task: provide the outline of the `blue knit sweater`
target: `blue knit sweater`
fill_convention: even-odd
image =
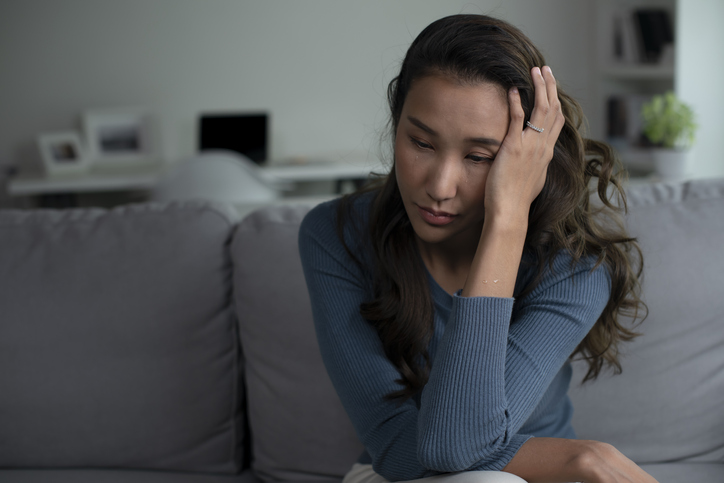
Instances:
[[[387,358],[375,329],[359,315],[360,304],[372,298],[372,255],[363,243],[372,195],[367,194],[354,201],[353,217],[356,222],[346,224],[345,240],[362,264],[362,268],[352,261],[336,233],[337,200],[325,203],[311,210],[300,227],[299,246],[322,357],[332,382],[366,450],[358,462],[372,463],[375,471],[390,481],[408,480],[441,473],[474,470],[501,470],[531,436],[575,438],[571,424],[572,408],[567,392],[571,376],[569,356],[598,319],[610,296],[610,278],[604,266],[592,270],[595,261],[587,259],[572,267],[570,257],[561,253],[535,290],[523,299],[449,296],[428,273],[428,280],[435,308],[435,330],[429,349],[432,365],[429,381],[419,396],[401,404],[385,400],[383,396],[402,387],[396,381],[401,375]],[[519,293],[534,274],[530,265],[521,264],[514,293]]]

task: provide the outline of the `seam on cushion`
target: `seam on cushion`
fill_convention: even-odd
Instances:
[[[724,184],[721,179],[708,179],[706,180],[694,180],[677,184],[649,184],[641,186],[636,186],[626,189],[627,201],[629,209],[634,208],[659,205],[682,204],[699,201],[716,200],[724,199]],[[670,199],[671,190],[679,190],[675,199]],[[669,189],[666,194],[665,198],[661,198],[661,191]]]
[[[232,326],[233,348],[233,373],[231,407],[232,438],[230,444],[230,458],[232,469],[241,471],[246,463],[243,459],[245,455],[244,446],[247,442],[243,441],[239,446],[239,436],[245,432],[244,421],[241,405],[246,396],[246,390],[239,379],[243,377],[241,363],[243,355],[240,338],[239,321],[236,304],[235,291],[235,273],[236,269],[231,249],[238,223],[232,225],[233,229],[229,230],[224,246],[228,258],[229,270],[229,286],[228,293],[230,316]],[[235,458],[238,446],[239,448],[239,462]],[[243,388],[244,396],[239,393]],[[238,462],[239,468],[234,467]],[[246,440],[246,434],[243,435]]]
[[[176,202],[166,205],[161,205],[157,203],[141,203],[122,206],[123,212],[116,208],[81,207],[68,210],[52,209],[35,209],[31,210],[5,209],[0,210],[4,215],[0,222],[0,226],[15,226],[23,224],[46,225],[50,221],[54,224],[83,224],[96,223],[99,219],[115,215],[122,217],[129,217],[168,216],[173,214],[190,213],[195,212],[201,214],[209,213],[221,219],[228,227],[232,227],[239,223],[231,214],[233,206],[215,203],[183,204]],[[42,213],[58,213],[57,217],[51,220]],[[83,216],[73,217],[77,214]]]
[[[706,198],[697,198],[686,200],[673,200],[665,202],[659,201],[652,203],[633,205],[629,205],[628,213],[624,216],[629,217],[633,211],[638,212],[647,209],[654,209],[660,206],[673,206],[671,205],[689,206],[698,205],[706,203],[722,203],[724,200],[724,196],[720,197]]]
[[[249,429],[246,423],[247,419],[247,393],[245,371],[246,360],[243,361],[243,368],[240,362],[245,357],[241,341],[241,333],[240,329],[241,319],[238,309],[236,298],[236,281],[237,267],[233,247],[238,242],[240,227],[243,220],[239,220],[231,231],[226,249],[228,250],[231,267],[231,286],[230,295],[234,326],[233,333],[235,348],[235,355],[234,366],[236,374],[234,381],[234,393],[232,398],[233,422],[234,423],[232,444],[231,448],[232,460],[240,432],[244,438],[240,451],[240,471],[251,462],[243,460],[247,453],[246,447],[249,443]],[[244,392],[243,397],[239,393],[240,385]],[[243,408],[239,405],[243,404]]]
[[[173,202],[164,205],[151,202],[153,203],[143,203],[129,206],[141,208],[132,214],[139,216],[167,216],[170,214],[175,215],[191,213],[206,214],[210,214],[220,219],[230,228],[235,226],[236,222],[232,217],[230,212],[234,208],[228,205],[206,202]],[[162,209],[150,209],[154,207],[158,207]],[[107,213],[114,213],[110,209]]]
[[[271,205],[262,208],[248,215],[239,221],[236,232],[241,233],[261,233],[270,226],[280,226],[299,225],[304,217],[314,206],[308,206],[303,204],[295,205],[290,204],[288,205]],[[298,213],[304,210],[300,217]],[[260,215],[263,211],[266,215],[264,216]]]
[[[204,212],[209,212],[215,215],[220,218],[230,227],[234,227],[238,222],[231,217],[230,213],[225,213],[226,211],[234,209],[229,205],[223,205],[217,206],[209,204],[204,205]],[[219,206],[226,206],[223,209]]]
[[[233,284],[231,292],[232,325],[232,334],[234,338],[234,363],[233,361],[234,375],[232,385],[231,411],[232,433],[230,452],[230,459],[233,470],[241,470],[244,466],[245,462],[243,461],[244,453],[242,445],[239,457],[240,461],[237,462],[236,457],[237,447],[239,447],[239,433],[244,431],[239,428],[241,416],[241,405],[240,387],[241,385],[239,380],[242,376],[240,366],[241,351],[238,325],[233,294]],[[238,462],[239,467],[235,468]]]

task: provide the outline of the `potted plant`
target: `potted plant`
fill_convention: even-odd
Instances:
[[[644,134],[656,147],[652,151],[653,162],[657,173],[662,179],[674,179],[681,178],[687,174],[689,167],[692,147],[697,127],[693,110],[686,104],[678,99],[672,91],[665,94],[654,96],[651,100],[643,105],[641,114]]]

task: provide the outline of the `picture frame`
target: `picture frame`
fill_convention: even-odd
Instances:
[[[61,132],[40,134],[37,138],[37,143],[45,171],[47,175],[74,174],[85,172],[90,167],[90,161],[81,139],[80,133],[73,131]]]
[[[126,166],[157,163],[159,160],[155,118],[149,110],[144,108],[128,107],[130,108],[102,109],[89,110],[83,113],[83,127],[88,149],[88,154],[94,164],[98,166]]]

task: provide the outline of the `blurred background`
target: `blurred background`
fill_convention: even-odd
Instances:
[[[694,160],[688,176],[694,178],[724,176],[724,159],[718,141],[724,102],[722,53],[724,49],[724,2],[720,0],[511,0],[501,1],[366,0],[362,2],[330,0],[0,0],[0,206],[31,206],[38,195],[49,194],[8,188],[19,176],[36,181],[45,176],[36,140],[41,133],[71,131],[83,133],[82,116],[86,111],[141,106],[155,116],[156,160],[166,166],[195,155],[199,149],[199,117],[206,113],[238,114],[263,112],[269,116],[265,168],[347,162],[376,167],[387,156],[388,147],[380,144],[387,119],[385,91],[411,41],[430,21],[454,13],[484,13],[505,19],[523,30],[543,52],[562,86],[581,103],[589,121],[590,137],[617,142],[625,162],[629,152],[632,166],[638,167],[635,154],[640,151],[635,139],[620,139],[621,126],[611,126],[611,99],[633,100],[672,89],[695,109],[699,125]],[[651,59],[638,52],[630,28],[633,14],[640,9],[666,10],[674,40]],[[340,190],[339,179],[329,179],[315,189]],[[636,120],[628,118],[629,131]]]

